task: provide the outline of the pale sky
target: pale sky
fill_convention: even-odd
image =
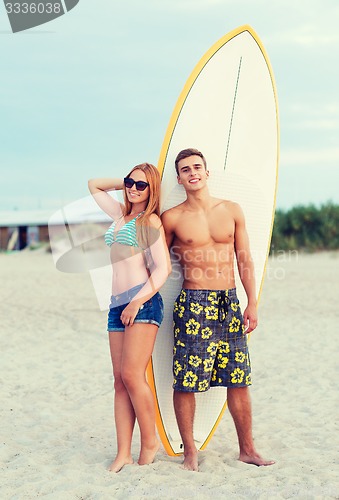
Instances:
[[[49,23],[21,33],[12,34],[3,1],[0,5],[0,210],[57,209],[65,204],[87,195],[87,180],[92,177],[121,177],[135,164],[146,161],[156,164],[170,117],[181,90],[194,67],[206,51],[221,37],[238,26],[249,23],[261,38],[272,64],[278,92],[281,134],[281,151],[277,205],[281,209],[298,204],[339,202],[339,30],[339,0],[236,0],[80,0],[79,4],[67,14]]]

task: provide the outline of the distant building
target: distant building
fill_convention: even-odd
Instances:
[[[48,222],[51,212],[49,211],[35,210],[37,211],[12,211],[0,212],[0,250],[21,250],[27,246],[40,242],[49,242],[48,227]]]
[[[89,208],[82,202],[87,199],[83,199],[81,204],[79,203],[67,206],[55,212],[51,211],[43,210],[21,211],[17,210],[9,211],[0,211],[0,250],[22,250],[28,246],[32,246],[39,243],[49,243],[49,226],[53,226],[56,231],[60,230],[61,234],[69,225],[80,225],[85,222],[100,223],[106,223],[111,220],[98,209]],[[71,207],[71,210],[67,207]]]

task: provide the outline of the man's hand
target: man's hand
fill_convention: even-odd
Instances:
[[[251,332],[257,327],[258,321],[257,308],[253,305],[248,305],[243,314],[245,329],[245,333],[247,334]]]

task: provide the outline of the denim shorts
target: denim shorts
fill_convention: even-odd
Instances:
[[[128,290],[117,296],[111,296],[111,302],[109,307],[107,331],[124,331],[125,327],[120,318],[122,312],[128,304],[144,285],[144,283]],[[156,294],[143,304],[141,306],[134,320],[134,323],[152,324],[159,327],[163,319],[164,311],[163,301],[159,291]]]
[[[245,387],[251,385],[251,367],[247,344],[247,337],[244,331],[243,320],[235,288],[225,290],[201,290],[183,289],[174,304],[174,348],[173,369],[174,379],[173,388],[178,391],[187,392],[204,392],[213,386],[234,387]]]

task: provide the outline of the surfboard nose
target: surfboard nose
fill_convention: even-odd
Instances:
[[[36,0],[32,0],[24,2],[18,2],[3,0],[13,33],[23,31],[49,22],[63,15],[75,7],[79,2],[79,0],[54,0],[50,2],[43,2]]]

